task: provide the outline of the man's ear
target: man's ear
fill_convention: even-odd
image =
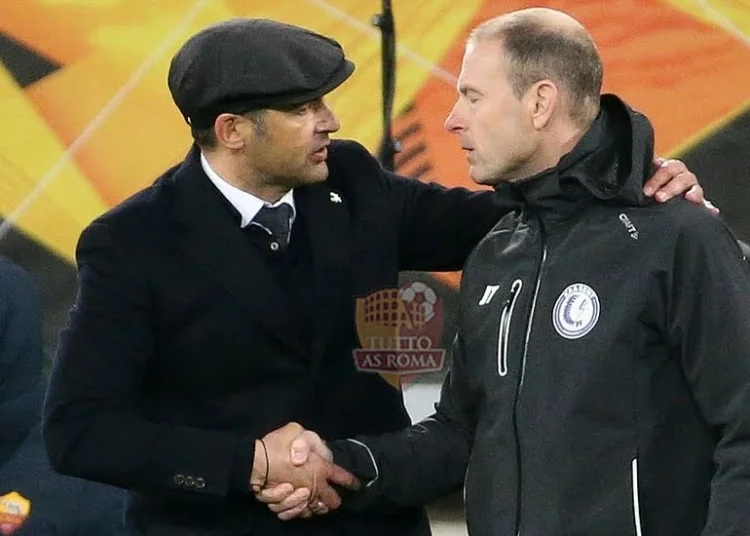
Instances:
[[[534,83],[525,94],[524,98],[533,126],[538,130],[542,130],[548,126],[557,107],[559,102],[560,96],[558,88],[555,83],[550,80],[545,79]]]
[[[214,130],[217,140],[217,144],[232,149],[240,149],[245,145],[245,140],[242,134],[242,124],[237,115],[226,113],[218,115],[214,123]]]

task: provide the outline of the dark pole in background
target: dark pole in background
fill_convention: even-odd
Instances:
[[[400,149],[398,142],[393,138],[391,121],[392,117],[396,70],[396,40],[394,19],[390,0],[382,0],[382,12],[373,17],[372,24],[380,29],[381,33],[382,85],[383,129],[383,137],[379,157],[382,166],[389,171],[393,171],[395,166],[395,155]]]

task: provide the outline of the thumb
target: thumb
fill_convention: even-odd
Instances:
[[[330,449],[326,445],[326,444],[319,435],[312,431],[306,430],[297,439],[303,439],[307,444],[309,450],[307,454],[314,453],[329,462],[333,460],[333,455]]]
[[[311,450],[311,446],[304,434],[297,437],[291,444],[291,461],[296,466],[304,465],[308,460]]]

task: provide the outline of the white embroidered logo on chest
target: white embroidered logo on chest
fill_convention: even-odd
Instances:
[[[568,286],[561,294],[555,304],[553,311],[553,324],[558,334],[567,339],[578,339],[589,333],[596,326],[600,312],[600,303],[596,292],[586,284],[579,283]]]
[[[627,214],[621,213],[618,218],[624,226],[628,233],[631,238],[637,241],[639,237],[639,233],[637,229],[630,219]]]

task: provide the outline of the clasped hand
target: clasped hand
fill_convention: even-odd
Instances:
[[[305,429],[297,423],[290,423],[266,435],[261,441],[257,441],[254,467],[250,482],[257,499],[266,504],[282,520],[325,514],[339,507],[342,499],[331,484],[335,484],[350,490],[357,490],[360,484],[356,477],[342,468],[334,464],[332,454],[318,435]]]

